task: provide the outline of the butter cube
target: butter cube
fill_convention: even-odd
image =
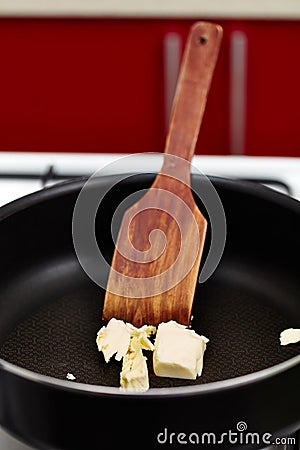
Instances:
[[[185,326],[173,321],[159,324],[157,331],[154,348],[153,359],[153,365],[154,371],[157,376],[178,378],[185,379],[195,379],[201,375],[203,366],[203,358],[207,342],[210,342],[206,337],[198,335],[194,330],[190,330]]]

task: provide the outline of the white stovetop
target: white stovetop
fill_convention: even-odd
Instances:
[[[101,167],[101,172],[107,174],[115,173],[146,172],[158,172],[161,166],[163,155],[159,153],[151,153],[131,155],[121,154],[85,154],[63,153],[22,153],[0,152],[0,202],[0,206],[22,196],[38,190],[42,188],[42,182],[38,179],[1,178],[2,174],[27,174],[44,176],[51,165],[58,176],[89,176]],[[292,196],[300,200],[300,158],[278,158],[235,156],[195,156],[192,162],[192,171],[200,170],[207,175],[212,175],[235,178],[274,180],[284,183],[290,187]]]

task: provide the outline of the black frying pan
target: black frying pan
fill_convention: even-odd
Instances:
[[[244,182],[212,179],[225,209],[228,230],[225,251],[217,270],[207,282],[198,286],[195,294],[193,328],[210,339],[205,356],[203,376],[193,381],[153,377],[149,355],[150,390],[143,394],[123,394],[118,390],[120,365],[115,361],[106,366],[95,345],[96,332],[102,326],[101,317],[103,290],[90,280],[78,262],[72,240],[72,218],[74,205],[85,180],[61,184],[15,201],[0,209],[0,362],[0,424],[20,439],[40,449],[85,450],[119,448],[124,445],[133,448],[182,448],[181,440],[205,439],[201,448],[211,448],[215,438],[219,448],[239,448],[246,443],[246,432],[259,434],[259,438],[248,436],[248,445],[242,448],[267,447],[265,440],[292,433],[300,428],[300,360],[298,343],[284,348],[279,345],[279,333],[286,328],[300,326],[300,287],[299,266],[300,244],[300,203],[270,189]],[[114,247],[110,231],[112,215],[119,203],[131,193],[150,186],[154,175],[136,175],[118,184],[114,176],[98,179],[103,192],[113,185],[99,207],[95,225],[98,245],[109,263]],[[202,177],[194,175],[193,184],[201,192]],[[76,375],[76,382],[66,381],[67,371]],[[237,433],[237,442],[229,441],[229,430]],[[184,447],[197,448],[189,441]],[[209,246],[208,236],[205,253]]]

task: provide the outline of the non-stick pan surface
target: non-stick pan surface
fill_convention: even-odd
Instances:
[[[45,448],[84,449],[83,436],[67,417],[66,405],[68,401],[74,425],[81,416],[81,427],[92,448],[101,448],[94,444],[91,411],[103,418],[103,407],[115,406],[120,414],[117,427],[128,421],[121,412],[127,404],[129,416],[144,403],[155,415],[154,398],[170,402],[163,407],[158,403],[160,422],[153,418],[151,449],[156,445],[155,435],[170,422],[174,429],[195,426],[197,432],[205,425],[220,431],[242,419],[251,425],[272,433],[295,430],[300,426],[299,397],[299,345],[279,346],[279,334],[284,328],[300,326],[300,283],[298,257],[300,253],[300,206],[298,202],[268,189],[236,181],[213,179],[225,211],[227,223],[227,238],[224,255],[214,275],[206,282],[198,286],[195,296],[192,327],[209,338],[202,378],[191,381],[155,377],[150,369],[150,391],[137,397],[118,395],[120,363],[114,362],[107,365],[97,350],[95,342],[96,333],[102,325],[101,316],[104,291],[89,279],[78,262],[72,240],[72,218],[74,206],[84,180],[63,184],[24,198],[3,208],[0,219],[0,353],[3,369],[0,373],[0,419],[5,426],[20,436]],[[98,209],[95,227],[99,247],[109,263],[114,247],[110,227],[113,214],[119,203],[131,193],[150,186],[153,175],[139,175],[117,184],[115,177],[103,177],[99,182],[105,191],[112,186]],[[171,405],[175,398],[175,408],[179,409],[183,398],[185,408],[197,407],[197,420],[192,419],[192,414],[180,412],[181,420],[174,419]],[[43,423],[38,430],[33,417],[25,419],[19,415],[27,402],[33,409],[35,420],[48,420],[53,433]],[[94,401],[85,415],[75,409],[78,394]],[[62,400],[64,405],[66,430],[57,429],[59,410]],[[30,398],[23,385],[27,375],[31,378],[30,385],[34,399]],[[76,375],[76,383],[61,383],[58,379],[65,380],[68,371]],[[110,431],[106,420],[99,437],[100,442]],[[123,440],[114,434],[109,439],[113,448]],[[165,425],[161,412],[166,407],[169,412]],[[53,378],[36,377],[20,368]],[[57,388],[64,399],[51,397]],[[201,177],[194,177],[193,183],[201,186]],[[215,385],[218,389],[208,398],[208,393]],[[12,397],[19,409],[12,408]],[[17,385],[20,392],[8,389]],[[279,408],[287,408],[282,415]],[[74,399],[71,393],[74,388],[76,392]],[[41,396],[36,406],[38,391]],[[111,424],[116,419],[112,413]],[[199,397],[198,403],[192,402]]]

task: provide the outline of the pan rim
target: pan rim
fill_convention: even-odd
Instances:
[[[32,382],[37,382],[42,385],[47,385],[59,389],[97,395],[128,397],[138,397],[145,396],[150,398],[165,397],[177,397],[194,395],[209,394],[231,389],[237,389],[260,381],[264,381],[300,365],[300,354],[276,365],[265,369],[241,376],[219,381],[192,386],[167,387],[163,388],[151,388],[145,392],[125,392],[116,387],[79,383],[60,379],[37,373],[8,362],[0,357],[0,369]],[[0,222],[12,215],[46,200],[50,200],[61,195],[70,194],[80,190],[88,179],[88,177],[80,177],[61,182],[20,198],[0,207]],[[264,186],[249,181],[213,176],[209,176],[210,180],[226,188],[233,186],[240,192],[245,192],[267,200],[300,214],[300,201]],[[121,174],[103,175],[100,180],[106,183],[113,183]],[[134,176],[143,178],[156,175],[154,173],[129,173],[124,176],[129,179]],[[193,179],[201,178],[202,175],[192,174]]]
[[[89,177],[84,176],[72,178],[41,189],[12,201],[0,207],[0,222],[11,215],[29,207],[36,205],[43,201],[52,199],[64,194],[71,194],[83,188]],[[291,197],[286,194],[272,189],[264,185],[250,181],[237,178],[230,178],[208,175],[207,177],[214,183],[223,187],[229,188],[233,185],[238,192],[245,192],[278,204],[294,211],[300,214],[300,201],[293,197]],[[156,173],[152,172],[142,173],[128,172],[128,173],[104,175],[97,178],[97,182],[100,178],[102,183],[112,185],[116,182],[126,180],[134,177],[137,179],[155,177]],[[194,180],[203,178],[203,174],[192,174],[192,185]]]

